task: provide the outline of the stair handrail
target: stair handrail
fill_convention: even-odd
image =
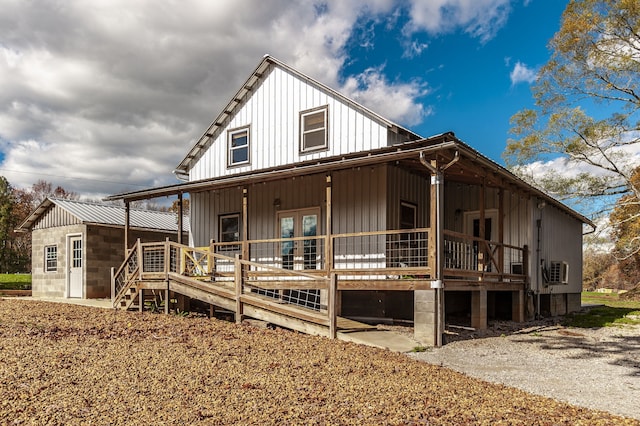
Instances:
[[[127,287],[131,281],[136,279],[138,277],[140,270],[140,265],[139,252],[140,240],[138,239],[135,247],[129,250],[123,262],[113,276],[115,293],[113,301],[113,305],[116,306],[119,301],[126,292]],[[134,267],[130,268],[133,263]],[[122,276],[122,280],[118,278]]]

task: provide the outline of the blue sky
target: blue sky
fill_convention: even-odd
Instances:
[[[257,64],[266,52],[425,137],[449,131],[499,163],[507,140],[510,117],[520,109],[532,106],[530,87],[537,69],[548,60],[547,42],[558,29],[566,0],[372,0],[356,2],[337,0],[272,0],[186,1],[68,0],[41,3],[0,0],[0,171],[15,187],[28,187],[40,178],[90,198],[177,182],[171,172]]]

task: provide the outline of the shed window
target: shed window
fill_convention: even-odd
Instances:
[[[327,133],[328,122],[327,115],[327,106],[317,109],[301,112],[300,119],[301,147],[301,152],[306,152],[324,149],[328,148]]]
[[[57,246],[54,245],[50,246],[45,246],[45,272],[57,272]]]
[[[228,133],[228,165],[232,166],[244,164],[249,164],[249,158],[250,134],[248,126],[240,129],[230,130]]]
[[[240,214],[236,213],[237,214],[221,215],[219,219],[219,240],[223,243],[240,241]]]

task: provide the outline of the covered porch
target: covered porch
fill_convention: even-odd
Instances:
[[[523,322],[525,315],[525,297],[529,282],[528,225],[528,193],[505,172],[463,144],[444,137],[440,144],[430,145],[424,141],[403,148],[391,147],[370,155],[326,160],[242,176],[231,176],[209,181],[194,182],[111,197],[124,200],[126,205],[138,199],[177,195],[181,207],[184,193],[198,201],[200,210],[191,213],[192,232],[188,246],[181,239],[175,255],[182,267],[179,274],[196,278],[210,286],[234,286],[242,279],[241,291],[314,312],[335,311],[336,315],[359,318],[374,316],[353,308],[369,305],[374,298],[387,298],[392,309],[379,309],[385,316],[401,311],[414,326],[416,338],[426,344],[440,345],[446,319],[445,293],[452,295],[457,307],[468,311],[469,326],[484,329],[491,314],[491,299],[499,292],[501,301],[509,299],[512,319]],[[329,302],[329,289],[317,283],[335,277],[336,298]],[[224,229],[225,218],[236,218],[237,226]],[[239,273],[236,258],[247,264]]]

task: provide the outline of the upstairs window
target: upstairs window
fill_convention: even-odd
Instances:
[[[327,109],[326,106],[319,109],[315,109],[301,112],[300,116],[301,152],[308,152],[320,150],[328,148],[327,131],[328,126]]]
[[[249,156],[250,136],[249,127],[245,127],[228,131],[228,166],[235,166],[249,163]]]
[[[45,272],[57,272],[57,246],[53,245],[54,246],[45,246]]]

